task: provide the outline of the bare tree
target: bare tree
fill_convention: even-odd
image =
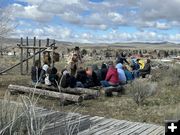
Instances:
[[[11,13],[12,13],[11,9],[7,8],[0,8],[0,37],[4,37],[10,33],[13,29],[12,21],[11,17],[12,19]]]
[[[7,34],[10,34],[13,30],[14,27],[15,29],[15,25],[13,25],[12,20],[12,12],[13,12],[11,8],[7,7],[3,7],[4,4],[2,3],[6,0],[0,0],[0,54],[3,55],[3,49],[4,51],[3,44],[3,39],[9,35]]]

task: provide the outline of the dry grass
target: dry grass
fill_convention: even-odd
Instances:
[[[158,85],[156,94],[150,97],[146,98],[141,106],[138,106],[129,95],[123,95],[120,97],[112,97],[110,98],[102,96],[97,99],[93,100],[88,100],[79,105],[75,105],[73,104],[61,107],[60,104],[60,100],[43,97],[39,99],[37,105],[45,107],[50,109],[53,107],[54,110],[57,110],[69,112],[69,111],[74,112],[79,112],[83,114],[88,114],[93,116],[95,115],[108,117],[133,121],[146,122],[151,123],[164,124],[165,117],[179,117],[180,113],[178,110],[180,103],[180,89],[178,81],[180,72],[178,66],[176,69],[161,71],[161,70],[156,72],[155,75],[160,75],[154,80]],[[28,85],[30,81],[30,76],[20,76],[18,71],[10,74],[11,75],[4,75],[0,76],[0,94],[1,99],[8,85],[11,84]],[[62,69],[66,62],[61,62],[57,64],[57,69]],[[91,64],[93,61],[85,62],[85,66]],[[96,64],[100,65],[103,61],[97,61]],[[16,100],[17,96],[12,96],[13,100]],[[171,77],[176,77],[175,81]],[[168,80],[164,79],[166,78],[171,78]],[[170,85],[166,83],[170,81]],[[172,85],[175,82],[176,82],[176,85]]]

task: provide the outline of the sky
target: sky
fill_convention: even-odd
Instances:
[[[58,40],[63,41],[78,42],[87,43],[104,43],[127,42],[162,42],[167,41],[176,43],[180,43],[180,0],[0,0],[0,8],[4,9],[6,8],[10,9],[11,13],[12,23],[16,26],[13,32],[9,36],[17,38],[29,36],[30,38],[35,37],[44,39],[49,38]]]

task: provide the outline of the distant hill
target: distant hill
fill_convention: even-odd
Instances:
[[[118,43],[83,43],[73,42],[61,41],[57,41],[56,39],[56,46],[71,47],[75,46],[88,47],[93,47],[91,48],[98,47],[114,47],[131,48],[139,48],[143,47],[148,48],[165,48],[163,47],[172,48],[180,48],[180,44],[173,43],[169,42],[134,42]],[[4,39],[0,39],[0,46],[7,47],[5,46],[9,46],[16,47],[18,43],[19,45],[20,43],[20,39],[14,38],[2,38]],[[41,42],[42,46],[46,45],[46,41],[44,38]],[[29,39],[29,45],[33,45],[33,39]],[[26,44],[26,39],[23,39],[23,43]],[[53,43],[53,40],[50,39],[50,44]],[[38,38],[36,43],[38,46],[38,40],[39,40]]]

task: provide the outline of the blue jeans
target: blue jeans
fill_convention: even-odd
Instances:
[[[78,81],[76,83],[76,87],[84,88],[84,84],[83,86],[82,82]]]
[[[104,80],[99,82],[102,83],[100,84],[104,87],[109,87],[111,85],[107,82],[109,81]]]
[[[137,78],[139,78],[140,74],[139,76],[139,70],[134,70],[133,73],[134,79]]]

